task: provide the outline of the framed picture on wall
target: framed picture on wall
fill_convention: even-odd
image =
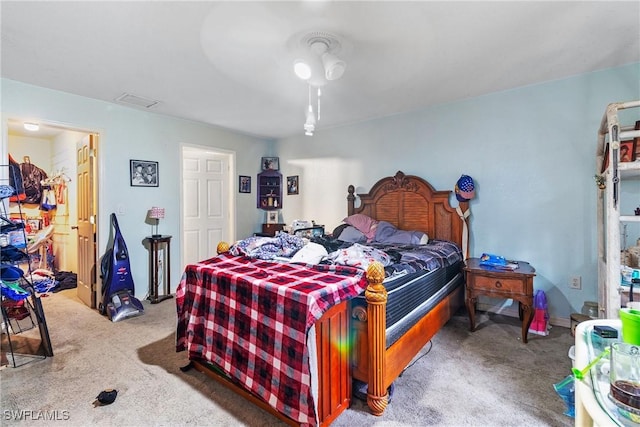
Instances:
[[[299,194],[299,176],[288,176],[287,179],[287,194],[290,195],[295,195]]]
[[[279,170],[279,158],[277,157],[262,157],[261,163],[262,165],[262,170]]]
[[[159,166],[157,161],[135,160],[130,160],[130,186],[151,187],[159,187]]]
[[[267,218],[266,223],[269,224],[277,224],[278,222],[278,211],[268,211],[267,214]]]
[[[249,176],[244,176],[240,175],[239,178],[239,192],[242,193],[250,193],[251,191],[251,177]]]
[[[631,162],[636,160],[636,140],[620,141],[620,162]]]

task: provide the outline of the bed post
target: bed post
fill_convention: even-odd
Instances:
[[[355,187],[353,185],[349,185],[348,188],[348,193],[349,193],[347,197],[348,203],[348,214],[349,216],[353,214],[355,209],[355,200],[356,196],[354,195],[355,191]]]
[[[372,413],[377,416],[382,415],[388,404],[388,394],[384,382],[385,369],[386,333],[386,314],[387,292],[383,284],[385,273],[383,265],[376,261],[369,266],[366,273],[368,284],[365,293],[367,303],[369,367],[368,378],[367,403]]]

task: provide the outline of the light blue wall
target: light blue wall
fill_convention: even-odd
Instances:
[[[359,192],[367,191],[374,182],[399,170],[425,178],[437,189],[452,189],[461,174],[472,175],[476,184],[476,197],[472,202],[470,255],[478,256],[485,252],[497,253],[509,258],[529,261],[538,272],[533,286],[546,292],[551,316],[568,319],[571,312],[579,312],[585,300],[597,301],[597,263],[595,160],[597,133],[605,108],[609,103],[640,98],[640,63],[628,66],[493,94],[414,112],[332,129],[323,129],[321,122],[313,137],[299,136],[278,141],[276,151],[279,155],[283,176],[300,175],[300,195],[285,196],[283,215],[287,224],[296,219],[312,219],[332,230],[346,214],[347,185],[353,184]],[[640,204],[640,180],[623,187],[623,211],[630,212]],[[582,275],[583,290],[568,289],[568,278],[573,275]],[[630,243],[640,237],[638,227],[628,230]]]
[[[235,152],[237,174],[255,176],[260,170],[260,157],[272,154],[273,142],[255,138],[204,124],[155,114],[105,102],[29,85],[6,79],[1,79],[1,106],[3,127],[1,154],[6,155],[8,145],[6,123],[9,118],[29,119],[100,133],[99,172],[100,181],[99,210],[98,255],[103,255],[110,235],[109,215],[124,204],[125,213],[118,216],[119,225],[127,243],[137,295],[144,296],[148,289],[148,275],[147,271],[148,253],[141,242],[152,230],[145,223],[147,211],[153,206],[165,206],[166,216],[159,227],[162,233],[174,236],[171,247],[171,285],[174,290],[182,273],[180,239],[181,184],[180,177],[181,144],[204,146]],[[258,230],[264,216],[255,207],[255,186],[251,194],[236,194],[237,236],[243,237]],[[153,160],[159,162],[159,188],[131,187],[129,183],[129,159]]]
[[[436,189],[452,189],[461,173],[470,174],[476,181],[476,197],[471,203],[471,255],[491,252],[528,261],[537,269],[536,288],[546,290],[551,317],[568,319],[571,312],[579,311],[585,300],[597,300],[595,151],[597,130],[607,103],[640,98],[640,63],[624,67],[512,90],[414,112],[332,129],[323,129],[321,122],[313,138],[300,135],[273,143],[202,124],[176,119],[2,79],[2,124],[9,118],[35,118],[101,133],[101,174],[100,215],[104,219],[122,203],[127,203],[127,213],[118,219],[130,250],[138,290],[146,291],[147,252],[140,243],[149,232],[144,223],[147,208],[157,204],[167,207],[167,217],[162,223],[162,233],[179,236],[179,144],[203,145],[236,152],[236,174],[256,176],[260,156],[279,155],[282,176],[300,175],[299,195],[285,196],[282,218],[287,224],[297,218],[312,219],[332,230],[346,214],[347,185],[353,184],[359,192],[367,191],[376,180],[400,170],[426,178]],[[160,188],[130,188],[128,170],[131,158],[157,160],[160,167]],[[264,214],[255,208],[255,187],[252,193],[237,195],[238,237],[243,237],[259,229]],[[623,187],[623,210],[630,211],[640,204],[640,182]],[[179,253],[172,253],[172,281],[174,289],[182,270]],[[110,224],[103,220],[100,227],[99,252],[105,251]],[[570,275],[582,275],[583,289],[578,291],[567,288]],[[639,228],[627,229],[630,243],[640,236]]]

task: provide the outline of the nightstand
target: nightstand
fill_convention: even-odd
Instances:
[[[274,223],[272,224],[262,224],[262,233],[259,233],[263,236],[273,237],[278,231],[282,231],[286,225],[287,224]]]
[[[174,297],[170,293],[170,243],[172,236],[168,235],[153,235],[143,239],[149,246],[149,297],[151,304],[155,304]],[[159,296],[159,290],[161,283],[164,294]]]
[[[475,305],[479,295],[483,295],[494,298],[512,299],[519,302],[519,316],[522,321],[522,339],[524,343],[528,342],[527,336],[529,328],[534,316],[533,297],[533,279],[535,275],[535,270],[528,262],[518,261],[518,268],[514,270],[498,270],[480,266],[480,258],[471,258],[466,260],[466,265],[464,269],[466,276],[466,295],[465,302],[469,315],[470,331],[475,331]]]

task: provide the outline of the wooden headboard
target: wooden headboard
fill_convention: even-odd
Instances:
[[[359,206],[355,206],[355,189],[353,185],[348,186],[348,215],[359,213],[364,214],[374,219],[388,222],[403,230],[410,230],[423,231],[431,238],[453,241],[462,247],[463,231],[463,221],[456,211],[449,203],[450,191],[437,191],[424,179],[398,171],[395,176],[382,178],[372,187],[369,193],[357,195],[361,202]],[[460,202],[460,210],[465,213],[468,209],[468,202]]]

